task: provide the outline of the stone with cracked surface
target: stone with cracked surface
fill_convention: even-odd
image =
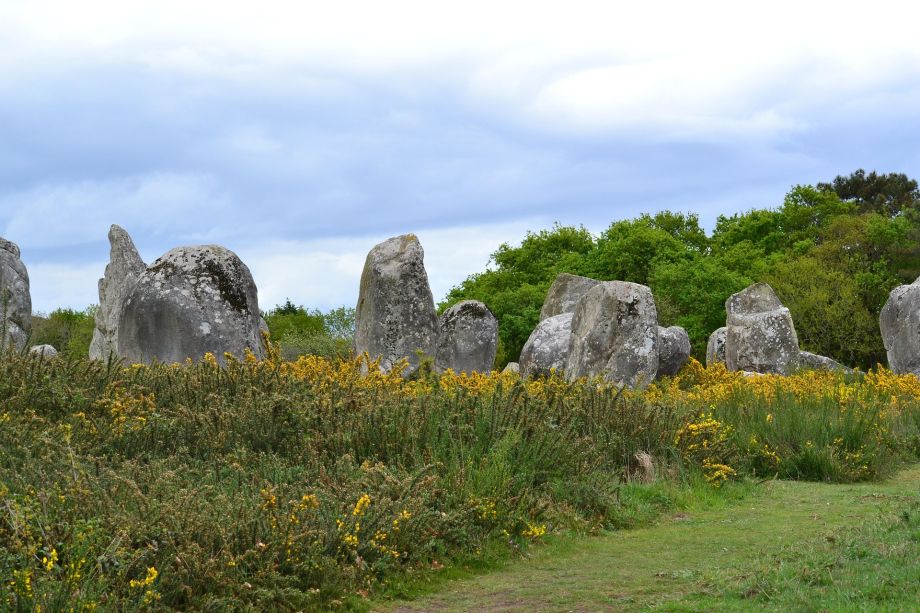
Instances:
[[[782,305],[772,288],[764,283],[757,283],[729,297],[726,302],[727,326],[725,345],[725,358],[727,370],[789,375],[799,367],[800,355],[797,336],[789,310]]]
[[[897,374],[911,373],[920,376],[920,277],[911,284],[897,287],[890,292],[889,297],[880,314],[880,328],[888,359],[889,368]]]
[[[124,299],[118,323],[117,351],[128,363],[181,362],[189,358],[196,360],[211,352],[221,362],[225,352],[242,358],[249,349],[258,359],[266,355],[260,333],[260,314],[255,283],[248,268],[232,251],[216,245],[173,248],[145,269]]]
[[[435,362],[436,369],[440,372],[450,369],[457,373],[490,372],[495,360],[498,338],[498,322],[494,315],[483,302],[468,300],[460,302],[446,310],[439,319],[439,337]]]
[[[416,236],[408,234],[391,238],[373,247],[367,256],[361,278],[358,302],[356,309],[355,348],[356,355],[367,353],[371,360],[378,360],[381,372],[389,372],[405,358],[409,367],[402,372],[408,377],[417,370],[423,356],[434,357],[439,337],[439,323],[424,264],[424,252]]]
[[[651,290],[643,285],[621,281],[600,282],[579,300],[572,318],[571,350],[566,363],[566,376],[571,380],[583,377],[600,377],[615,384],[632,388],[643,388],[655,380],[658,371],[659,347],[657,312]]]
[[[711,366],[717,363],[725,363],[725,343],[727,331],[727,327],[724,326],[717,329],[710,335],[707,343],[706,362],[707,367]]]
[[[685,329],[679,326],[663,327],[658,328],[659,344],[658,377],[676,375],[689,359],[691,351],[691,345],[689,336]]]
[[[579,300],[599,282],[593,279],[567,273],[559,273],[549,289],[540,313],[540,321],[556,315],[573,312]]]
[[[849,374],[853,372],[853,370],[828,357],[805,351],[800,351],[799,356],[799,368],[809,370],[818,370],[837,371]]]

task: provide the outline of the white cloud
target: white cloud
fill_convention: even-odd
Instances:
[[[59,185],[40,185],[22,192],[16,192],[0,197],[0,211],[8,212],[4,234],[15,238],[23,249],[58,248],[104,240],[110,225],[115,222],[136,232],[155,233],[169,233],[174,237],[204,237],[209,231],[200,226],[200,219],[209,219],[208,228],[214,228],[221,220],[220,213],[225,206],[226,198],[211,178],[197,174],[152,173],[108,180],[91,180]]]
[[[919,76],[920,40],[914,33],[920,6],[891,0],[874,3],[777,1],[768,5],[732,2],[656,2],[652,3],[479,1],[449,4],[423,1],[309,3],[279,0],[248,2],[167,0],[123,2],[116,0],[34,0],[0,6],[0,52],[7,70],[33,71],[39,65],[65,61],[68,65],[125,63],[168,73],[226,77],[257,85],[269,74],[276,83],[345,95],[341,81],[375,79],[408,91],[440,84],[471,104],[504,117],[557,129],[643,131],[651,137],[682,138],[704,135],[771,137],[806,128],[803,112],[865,88],[882,87]]]
[[[102,261],[80,264],[42,262],[33,264],[28,261],[27,254],[23,254],[30,278],[30,290],[33,308],[33,312],[46,314],[57,308],[71,308],[80,310],[90,305],[98,303],[98,279],[103,275],[106,263]]]

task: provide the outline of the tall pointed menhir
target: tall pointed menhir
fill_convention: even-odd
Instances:
[[[107,360],[111,354],[117,354],[118,340],[118,323],[125,298],[131,292],[146,268],[129,234],[122,227],[112,224],[108,234],[110,245],[110,261],[106,266],[104,276],[98,282],[99,304],[95,318],[95,328],[88,356],[92,359]]]

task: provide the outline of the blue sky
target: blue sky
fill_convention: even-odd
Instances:
[[[96,283],[108,259],[107,227],[114,222],[128,229],[148,263],[173,246],[216,242],[235,250],[253,270],[264,309],[286,299],[321,308],[354,303],[364,254],[379,240],[413,231],[421,238],[436,299],[469,274],[483,269],[496,246],[557,222],[601,230],[614,220],[667,208],[695,212],[709,229],[718,215],[777,205],[791,185],[832,179],[860,167],[920,177],[920,45],[915,29],[920,12],[904,3],[773,3],[750,9],[737,2],[657,2],[641,7],[605,2],[463,2],[177,2],[52,1],[0,2],[0,234],[20,245],[31,276],[35,310],[97,302]]]

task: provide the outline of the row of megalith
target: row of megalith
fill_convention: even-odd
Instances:
[[[225,353],[265,355],[264,333],[267,328],[259,310],[256,285],[248,268],[232,251],[216,245],[173,248],[149,265],[144,263],[127,231],[113,224],[109,232],[110,260],[99,283],[99,304],[89,356],[94,359],[120,358],[129,363],[178,362],[212,353],[222,360]],[[545,376],[556,371],[570,380],[594,376],[619,385],[639,388],[661,377],[675,375],[690,357],[690,340],[684,328],[659,326],[654,298],[649,287],[622,281],[602,281],[564,273],[558,275],[549,289],[536,326],[524,346],[518,361],[506,367],[527,376]],[[427,362],[435,371],[490,372],[498,344],[498,321],[486,305],[477,301],[460,301],[438,317],[424,264],[424,252],[416,236],[409,234],[387,239],[369,251],[362,274],[356,311],[355,353],[368,355],[386,373],[406,361],[405,375],[411,375]],[[706,354],[707,365],[722,361],[728,370],[756,374],[789,374],[799,369],[850,370],[830,358],[800,350],[792,317],[768,284],[757,283],[726,299],[726,325],[710,334]],[[892,290],[879,318],[890,367],[894,372],[920,374],[920,279]],[[0,346],[23,350],[31,336],[31,304],[28,273],[15,244],[0,237]],[[32,351],[48,357],[55,354],[53,346],[33,346]]]

